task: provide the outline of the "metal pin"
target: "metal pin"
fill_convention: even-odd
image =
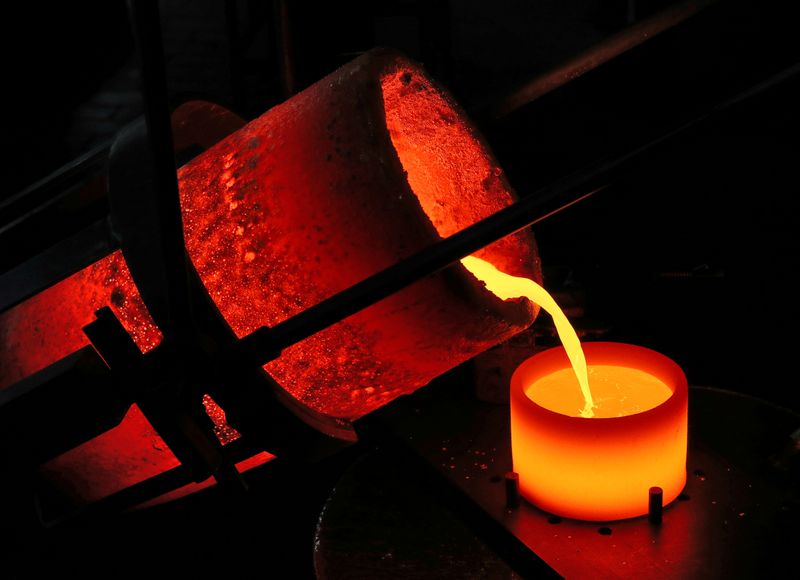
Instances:
[[[663,507],[663,491],[661,487],[654,486],[649,489],[649,498],[648,517],[650,524],[659,525],[662,523]]]
[[[506,507],[510,509],[517,509],[520,505],[520,499],[519,476],[517,472],[510,471],[505,474]]]

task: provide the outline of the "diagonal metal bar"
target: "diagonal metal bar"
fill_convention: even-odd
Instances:
[[[497,102],[491,110],[491,116],[496,119],[503,118],[528,104],[643,43],[659,34],[676,26],[717,1],[718,0],[688,0],[670,7],[615,34],[538,76],[515,90]]]
[[[599,191],[604,185],[578,191],[577,187],[590,181],[583,177],[574,183],[540,192],[541,196],[528,197],[388,268],[272,327],[262,327],[239,341],[234,348],[233,359],[236,364],[263,364],[277,357],[282,350],[385,298],[424,277],[445,268],[454,262],[502,238],[528,226],[537,223]]]

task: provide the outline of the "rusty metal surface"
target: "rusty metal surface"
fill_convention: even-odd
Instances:
[[[372,424],[372,434],[384,439],[396,437],[402,446],[448,484],[453,496],[465,493],[477,508],[501,525],[501,542],[521,541],[557,573],[566,577],[614,577],[683,578],[782,576],[784,567],[789,566],[799,537],[795,523],[800,507],[797,470],[777,469],[775,459],[800,423],[800,415],[760,400],[727,391],[703,388],[690,388],[690,442],[687,485],[679,500],[665,507],[661,526],[650,525],[646,516],[624,521],[601,523],[578,522],[552,516],[523,501],[520,509],[508,510],[502,476],[511,469],[507,407],[477,402],[455,383],[430,390],[391,408]],[[374,504],[373,527],[361,525],[366,530],[374,530],[384,511]],[[415,527],[414,518],[398,518],[392,525]],[[405,468],[419,472],[420,464],[412,459]],[[358,510],[358,499],[353,497],[351,509]],[[321,521],[336,512],[329,509]],[[396,546],[400,551],[409,545]],[[486,529],[488,535],[499,535]]]

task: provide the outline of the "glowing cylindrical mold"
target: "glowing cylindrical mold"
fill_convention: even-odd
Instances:
[[[589,419],[578,416],[583,401],[563,348],[550,349],[533,356],[518,367],[511,380],[511,439],[514,470],[519,474],[521,495],[549,513],[581,520],[606,521],[634,517],[648,513],[649,488],[661,486],[665,505],[675,499],[684,487],[686,479],[688,392],[686,376],[672,360],[652,350],[627,344],[596,342],[583,345],[590,373],[590,382],[601,388],[594,389],[597,416]],[[593,381],[593,368],[598,379]]]

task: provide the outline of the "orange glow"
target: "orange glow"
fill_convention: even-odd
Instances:
[[[672,394],[671,390],[659,379],[640,370],[623,366],[593,365],[588,367],[588,375],[594,399],[593,417],[599,418],[620,417],[645,411],[655,407],[667,400]],[[527,394],[536,404],[555,412],[571,416],[583,416],[582,409],[584,402],[580,396],[574,370],[573,368],[557,371],[542,378],[528,389]]]
[[[414,63],[393,51],[377,50],[365,54],[242,128],[181,168],[178,173],[186,249],[206,289],[234,333],[241,338],[260,327],[274,325],[514,202],[514,194],[496,161],[459,106]],[[537,310],[527,300],[501,300],[478,283],[464,268],[456,264],[289,348],[265,367],[284,389],[306,406],[330,416],[352,420],[428,383],[435,377],[529,327]],[[115,253],[0,315],[0,389],[9,386],[89,343],[80,328],[94,319],[94,310],[109,304],[144,353],[162,339],[136,289],[120,252]],[[539,259],[532,234],[525,230],[504,239],[477,253],[510,274],[540,280]],[[146,427],[127,418],[113,432],[85,445],[106,451],[70,456],[77,462],[71,474],[101,472],[92,462],[117,462],[116,448],[147,433]],[[118,489],[135,482],[130,468],[112,471]],[[147,457],[131,457],[130,462],[150,462]],[[221,437],[234,436],[232,431],[217,429]]]
[[[511,381],[511,439],[514,470],[519,473],[521,494],[544,511],[571,518],[598,521],[622,519],[646,514],[648,509],[648,489],[653,486],[662,487],[665,505],[674,500],[685,485],[686,471],[688,389],[685,375],[673,361],[655,351],[627,344],[595,342],[583,344],[589,367],[601,380],[593,381],[598,415],[592,419],[576,416],[575,380],[569,371],[570,362],[562,348],[549,349],[528,359],[515,371]],[[629,399],[621,405],[605,401],[615,390]]]
[[[460,261],[477,278],[486,284],[486,288],[503,300],[525,297],[538,305],[551,315],[559,337],[568,355],[577,385],[569,385],[575,393],[579,392],[573,387],[578,385],[583,401],[577,408],[581,417],[594,417],[594,405],[587,372],[586,362],[579,338],[566,316],[551,295],[537,283],[527,278],[512,276],[500,271],[492,264],[474,256],[468,256]]]

